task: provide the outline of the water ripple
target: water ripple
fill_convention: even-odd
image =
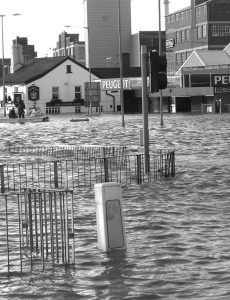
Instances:
[[[143,300],[152,299],[172,300],[177,299],[230,300],[230,252],[230,189],[229,185],[230,163],[230,115],[189,115],[177,114],[164,116],[164,126],[159,126],[159,115],[149,115],[150,150],[153,151],[157,148],[174,148],[176,152],[176,178],[159,181],[141,186],[130,186],[122,188],[127,245],[127,251],[107,254],[98,250],[97,244],[96,221],[93,189],[79,189],[74,201],[76,240],[76,265],[68,268],[60,267],[46,269],[42,272],[38,271],[19,273],[15,272],[9,280],[6,276],[3,249],[0,245],[1,260],[0,285],[0,298],[18,300],[31,299],[60,300],[67,299],[106,300],[139,299]],[[0,163],[24,161],[32,158],[13,156],[8,153],[8,146],[51,146],[94,144],[101,145],[126,145],[131,153],[142,152],[142,148],[139,144],[139,131],[142,127],[142,119],[140,115],[125,116],[126,128],[121,128],[121,116],[109,116],[93,117],[83,124],[69,122],[73,116],[54,116],[49,123],[39,124],[1,124]],[[0,233],[0,237],[5,233]]]

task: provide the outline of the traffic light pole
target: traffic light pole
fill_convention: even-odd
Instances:
[[[159,37],[159,55],[161,55],[161,5],[160,0],[158,0],[159,17],[159,33],[158,31]],[[163,102],[162,89],[159,90],[160,96],[160,125],[163,125],[164,124],[163,119]]]
[[[146,45],[142,45],[141,48],[141,64],[142,84],[142,104],[143,124],[143,135],[144,155],[144,163],[145,173],[148,173],[150,168],[149,163],[149,139],[148,120],[148,108],[147,89],[147,50]]]

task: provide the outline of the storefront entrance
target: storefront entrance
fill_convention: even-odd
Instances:
[[[135,96],[135,90],[125,90],[123,91],[124,99],[124,112],[127,113],[141,113],[141,105],[139,105],[139,101],[140,102]]]
[[[180,112],[178,113],[185,112],[191,112],[191,98],[189,97],[177,97],[176,100],[176,112]]]

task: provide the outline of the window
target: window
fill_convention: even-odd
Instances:
[[[59,98],[59,87],[52,87],[52,99],[54,100],[58,100]]]
[[[180,20],[180,14],[178,12],[176,15],[176,20]]]
[[[75,86],[75,99],[79,99],[77,100],[81,99],[81,87],[79,86]]]
[[[79,106],[75,106],[75,113],[81,113],[81,107]]]
[[[60,114],[60,107],[46,107],[46,114]]]
[[[187,10],[189,11],[186,11],[186,18],[190,18],[191,14],[191,10]]]
[[[166,22],[169,23],[170,23],[170,17],[166,17]]]
[[[72,73],[71,69],[71,65],[66,65],[66,73]]]
[[[181,64],[181,57],[180,53],[176,53],[176,64],[177,66]]]
[[[203,33],[203,38],[206,38],[207,36],[207,25],[205,25],[207,24],[203,25],[203,32],[202,35]]]
[[[181,19],[184,19],[184,12],[181,12]]]
[[[172,15],[171,18],[171,22],[175,22],[175,15]]]
[[[201,39],[202,37],[202,26],[200,25],[198,26],[197,27],[197,39]]]
[[[176,43],[180,43],[180,32],[178,30],[176,33]]]
[[[185,30],[182,30],[181,33],[181,42],[185,42]]]
[[[186,37],[186,41],[189,41],[190,39],[190,33],[189,29],[186,29],[185,32]]]
[[[228,36],[229,38],[230,34],[230,24],[214,24],[216,25],[211,25],[211,36],[213,37]]]

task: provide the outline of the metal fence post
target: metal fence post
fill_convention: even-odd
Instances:
[[[139,155],[136,155],[136,161],[137,169],[136,180],[138,184],[141,184],[142,182],[142,178],[141,163],[141,154],[137,154]]]
[[[1,192],[2,194],[5,193],[4,177],[4,166],[6,165],[0,165],[0,170],[1,184]]]
[[[104,157],[103,160],[104,158],[104,170],[105,182],[109,182],[109,178],[108,165],[108,158]]]
[[[175,174],[175,151],[172,151],[171,154],[171,167],[172,171],[171,172],[171,176],[173,176],[174,178]]]
[[[55,188],[58,188],[58,168],[57,163],[59,162],[55,161],[54,164],[54,184]]]

